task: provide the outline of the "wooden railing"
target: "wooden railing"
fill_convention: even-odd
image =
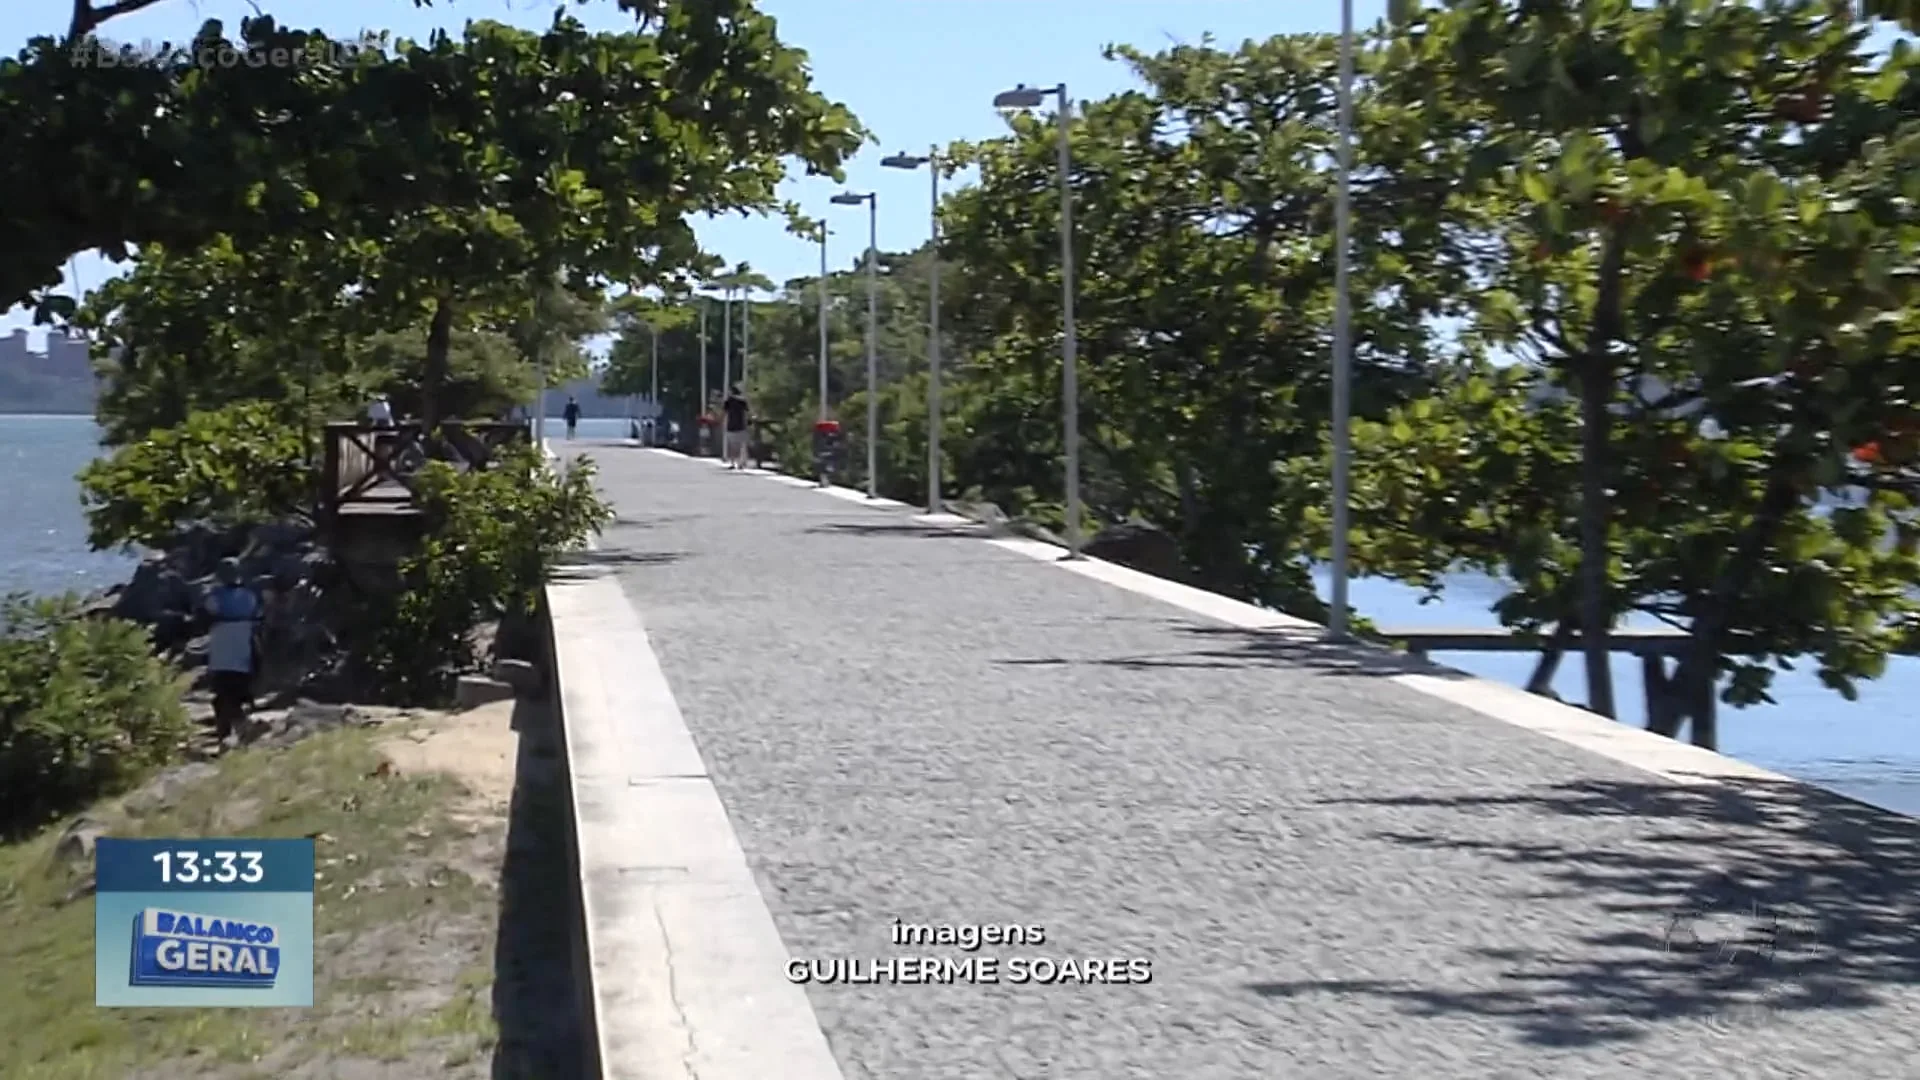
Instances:
[[[1682,722],[1692,723],[1694,744],[1713,749],[1717,741],[1717,698],[1711,683],[1690,687],[1679,682],[1678,662],[1691,658],[1699,645],[1687,631],[1671,627],[1640,629],[1615,628],[1609,632],[1606,642],[1609,652],[1631,654],[1641,661],[1645,708],[1650,723],[1656,730],[1677,731]],[[1551,685],[1562,654],[1580,652],[1585,638],[1572,629],[1556,635],[1521,634],[1507,628],[1411,628],[1379,627],[1375,633],[1423,658],[1432,652],[1453,651],[1484,652],[1539,652],[1542,657],[1525,688],[1531,693],[1551,695]],[[1676,669],[1669,670],[1667,660],[1676,661]]]
[[[336,422],[325,425],[320,509],[325,521],[346,513],[414,513],[412,476],[427,460],[442,460],[462,470],[487,468],[503,445],[530,442],[530,426],[524,422],[480,421],[453,421],[443,424],[438,440],[426,440],[420,424],[410,422],[381,427],[368,422]]]

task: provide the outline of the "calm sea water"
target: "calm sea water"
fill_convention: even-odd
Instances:
[[[1920,699],[1920,658],[1898,657],[1890,661],[1887,673],[1877,681],[1861,684],[1859,699],[1851,703],[1823,687],[1809,669],[1776,673],[1771,692],[1776,704],[1719,711],[1720,751],[1726,754],[1902,813],[1920,815]],[[1500,624],[1488,608],[1505,590],[1494,580],[1463,575],[1450,580],[1441,601],[1422,606],[1417,590],[1382,579],[1361,579],[1350,582],[1350,603],[1379,624],[1407,627],[1494,627]],[[1435,661],[1496,681],[1522,686],[1534,668],[1535,654],[1435,653]],[[1644,695],[1637,659],[1615,656],[1616,707],[1623,721],[1638,726],[1645,723]],[[1565,701],[1585,701],[1584,666],[1578,655],[1567,655],[1561,663],[1553,688]],[[1628,625],[1658,627],[1650,618]]]
[[[1807,672],[1780,673],[1773,692],[1778,704],[1721,712],[1722,752],[1903,813],[1920,815],[1920,684],[1920,658],[1898,658],[1883,679],[1864,685],[1859,701],[1849,703],[1824,688]],[[8,477],[9,503],[0,518],[0,591],[52,592],[101,588],[124,579],[132,564],[130,555],[88,552],[74,475],[98,453],[98,430],[88,418],[0,416],[0,473]],[[1464,576],[1453,580],[1441,602],[1421,606],[1416,591],[1388,581],[1364,579],[1353,582],[1350,595],[1358,610],[1384,625],[1449,627],[1498,625],[1487,608],[1501,593],[1496,581]],[[1471,673],[1518,685],[1532,672],[1532,655],[1438,654],[1435,659]],[[1625,723],[1645,722],[1637,662],[1616,657],[1617,699]],[[1578,656],[1563,660],[1555,688],[1567,701],[1582,701],[1584,673]],[[579,425],[581,438],[623,437],[625,420],[587,419]],[[549,439],[562,440],[565,425],[557,417],[549,421]]]
[[[115,552],[97,553],[88,551],[85,524],[78,498],[76,474],[99,454],[99,430],[90,417],[0,415],[0,476],[5,476],[6,504],[0,515],[0,594],[21,591],[42,594],[100,589],[126,580],[135,557]]]

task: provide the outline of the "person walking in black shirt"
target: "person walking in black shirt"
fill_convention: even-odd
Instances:
[[[742,470],[747,467],[749,407],[739,385],[735,384],[723,403],[724,421],[724,453],[729,469]]]
[[[577,426],[581,413],[581,409],[576,399],[571,396],[563,411],[563,416],[566,426],[566,438],[571,441],[575,436]]]

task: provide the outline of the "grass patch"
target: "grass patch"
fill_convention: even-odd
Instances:
[[[322,733],[288,748],[231,753],[157,807],[120,800],[96,806],[90,815],[121,837],[237,835],[316,838],[316,977],[314,1009],[97,1009],[93,1004],[93,903],[88,889],[92,860],[68,860],[56,850],[60,826],[0,850],[0,1031],[0,1080],[119,1080],[130,1077],[329,1077],[355,1075],[346,1060],[399,1062],[427,1056],[439,1076],[481,1071],[496,1036],[490,1004],[492,946],[497,914],[495,873],[504,848],[503,827],[477,826],[451,816],[464,794],[456,780],[435,774],[399,775],[386,766],[371,731],[348,728]]]

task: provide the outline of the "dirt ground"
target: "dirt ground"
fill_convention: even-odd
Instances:
[[[317,857],[315,1006],[310,1010],[95,1010],[90,959],[83,980],[63,977],[72,964],[44,949],[23,953],[22,973],[30,983],[39,967],[56,985],[14,1001],[0,988],[0,1048],[0,1079],[89,1080],[93,1078],[379,1080],[436,1076],[470,1080],[569,1080],[585,1072],[571,965],[574,912],[567,871],[564,779],[544,707],[504,701],[459,713],[362,718],[283,747],[244,749],[203,764],[157,795],[131,797],[96,814],[108,835],[313,836]],[[0,851],[0,872],[9,858],[42,874],[0,903],[0,939],[81,939],[90,958],[92,904],[71,899],[85,885],[77,864],[63,865],[51,838],[41,851]],[[17,959],[0,943],[0,969]]]
[[[468,795],[451,813],[480,826],[504,827],[508,819],[521,739],[513,725],[516,702],[508,701],[487,704],[465,712],[428,717],[406,731],[379,740],[380,752],[397,768],[406,773],[441,772],[460,780]]]

